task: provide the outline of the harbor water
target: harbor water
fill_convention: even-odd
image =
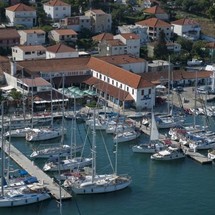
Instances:
[[[128,173],[132,178],[132,182],[130,186],[124,190],[112,193],[89,195],[73,195],[72,200],[63,201],[62,210],[62,215],[120,215],[152,215],[156,214],[161,215],[189,215],[193,214],[198,215],[214,215],[215,205],[214,207],[215,189],[215,164],[202,165],[194,161],[187,157],[181,160],[160,162],[156,161],[150,159],[150,155],[133,153],[131,147],[135,144],[148,141],[149,137],[143,134],[137,140],[126,143],[120,143],[118,146],[118,173],[123,174]],[[60,214],[59,204],[56,200],[52,199],[40,203],[23,207],[9,208],[0,208],[0,215],[56,215]],[[98,131],[96,135],[97,155],[97,168],[99,173],[110,173],[111,169],[104,148],[104,140],[107,147],[114,165],[114,155],[115,147],[112,140],[113,136],[104,132]],[[91,138],[85,138],[88,130],[85,124],[79,124],[76,129],[77,139],[77,143],[86,142],[86,146],[84,152],[85,156],[90,156],[90,150]],[[29,156],[33,149],[37,147],[37,143],[28,143],[23,139],[13,138],[12,143],[25,154]],[[70,144],[71,130],[71,121],[66,121],[67,129],[67,134],[65,138],[65,143]],[[34,161],[38,166],[43,167],[44,160]],[[214,130],[214,122],[211,118],[208,124]],[[198,117],[197,122],[203,123],[202,118]],[[189,116],[186,121],[191,121]]]

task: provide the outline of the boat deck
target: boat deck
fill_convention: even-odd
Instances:
[[[5,153],[13,159],[18,165],[24,169],[32,176],[33,176],[37,177],[38,181],[46,186],[47,188],[50,192],[53,197],[58,200],[60,199],[60,189],[59,185],[55,182],[54,182],[53,178],[51,178],[38,167],[35,165],[33,161],[31,161],[15,147],[11,144],[10,145],[10,154],[8,149],[9,147],[9,143],[7,140],[4,145],[4,149]],[[72,196],[62,188],[61,189],[61,199],[63,200],[72,198]],[[0,139],[0,147],[2,147],[2,142]]]

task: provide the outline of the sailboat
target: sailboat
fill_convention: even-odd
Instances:
[[[118,145],[116,142],[116,164],[115,173],[111,174],[108,174],[100,175],[96,173],[96,142],[95,144],[96,139],[95,124],[94,122],[93,131],[93,135],[92,156],[92,170],[91,174],[87,175],[83,175],[79,173],[74,174],[73,178],[72,178],[65,180],[64,185],[66,187],[71,187],[72,191],[77,194],[92,194],[103,193],[112,192],[116,191],[121,190],[129,186],[131,182],[131,178],[127,175],[121,175],[123,176],[118,175],[116,171],[117,169],[117,151]],[[94,120],[95,118],[95,110],[94,112]]]
[[[155,119],[153,111],[151,115],[151,119],[150,142],[147,144],[142,144],[133,146],[132,149],[133,152],[144,153],[154,153],[158,151],[163,150],[165,147],[164,143],[159,140],[159,134]]]
[[[37,128],[31,129],[31,131],[26,134],[26,140],[30,142],[35,141],[40,141],[53,139],[61,136],[66,134],[66,132],[65,128],[54,128],[53,123],[53,112],[52,97],[52,93],[53,89],[52,88],[52,84],[51,85],[51,127],[49,128]],[[63,94],[63,100],[62,104],[63,106],[62,110],[64,110],[64,91]],[[64,82],[64,76],[63,78],[63,84]],[[52,78],[49,79],[52,80]],[[63,88],[64,90],[64,85]],[[50,82],[52,83],[52,81]]]
[[[46,163],[45,164],[43,168],[44,171],[55,171],[68,170],[72,171],[79,168],[84,168],[82,167],[88,166],[92,164],[92,158],[77,157],[75,156],[73,159],[73,155],[74,151],[71,149],[75,149],[75,151],[77,147],[76,142],[77,141],[72,138],[75,138],[75,132],[74,128],[76,125],[76,117],[74,117],[72,122],[73,122],[72,130],[71,143],[69,158],[61,160],[55,157],[52,159],[51,159]],[[74,109],[76,105],[76,104],[74,99]],[[84,147],[82,146],[81,146],[82,148]],[[74,144],[73,142],[74,141]]]
[[[18,186],[18,187],[13,186],[5,187],[4,168],[5,168],[4,161],[4,141],[5,143],[4,134],[4,127],[2,127],[2,129],[1,133],[2,133],[0,142],[1,146],[1,159],[1,165],[2,169],[1,173],[1,188],[0,203],[0,207],[10,207],[26,205],[36,203],[50,198],[50,196],[46,188],[42,185],[37,183],[29,185]],[[2,122],[4,122],[3,118],[4,108],[3,101],[2,104],[2,108],[1,106],[2,114]]]

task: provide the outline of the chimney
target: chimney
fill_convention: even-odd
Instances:
[[[14,76],[16,74],[17,64],[16,66],[16,61],[12,61],[14,60],[11,58],[10,59],[10,66],[11,72],[11,76]]]

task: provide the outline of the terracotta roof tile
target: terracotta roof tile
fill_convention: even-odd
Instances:
[[[108,40],[113,39],[113,34],[109,33],[104,33],[97,35],[91,38],[95,41],[99,41],[97,42],[104,40]]]
[[[15,5],[14,5],[6,8],[6,10],[17,12],[15,11],[36,11],[34,8],[29,6],[22,3],[20,3]]]
[[[25,52],[32,51],[46,51],[46,48],[44,46],[40,45],[31,45],[27,46],[28,45],[24,46],[15,46],[19,48]]]
[[[171,24],[182,25],[195,25],[199,24],[199,23],[192,19],[184,18],[182,19],[181,19],[171,22]]]
[[[43,5],[54,6],[70,6],[70,5],[62,1],[58,0],[52,0],[48,2]]]
[[[99,9],[92,9],[91,11],[96,14],[106,14],[103,10]]]
[[[19,35],[17,30],[15,29],[8,28],[4,29],[0,29],[0,40],[7,39],[11,39],[20,38],[20,35]]]
[[[19,79],[28,86],[30,87],[39,86],[51,86],[51,84],[47,81],[44,79],[40,77],[37,77],[33,79],[27,78]]]
[[[87,80],[83,82],[89,85],[95,85],[95,88],[106,93],[115,98],[119,99],[121,101],[130,100],[134,100],[130,94],[128,92],[113,86],[105,82],[100,80],[93,77],[91,77]]]
[[[88,60],[89,62],[89,57],[80,57],[78,58],[58,59],[49,59],[37,60],[21,61],[17,62],[17,65],[21,65],[20,66],[25,68],[30,74],[37,74],[40,72],[57,72],[72,71],[76,72],[78,70],[86,70],[90,68],[87,66]]]
[[[60,53],[71,52],[75,52],[77,51],[73,48],[60,43],[57,44],[52,46],[47,47],[46,50],[53,53]]]
[[[57,29],[55,30],[51,30],[54,31],[58,34],[61,35],[77,35],[77,34],[74,30],[70,29]]]
[[[127,40],[136,39],[140,39],[140,36],[134,33],[122,33],[121,36]]]
[[[92,69],[110,77],[117,81],[124,83],[129,86],[136,89],[141,87],[142,88],[152,86],[153,84],[147,81],[144,83],[148,86],[143,86],[141,78],[141,76],[111,64],[100,59],[99,58],[91,57],[89,62],[88,63],[88,67]]]
[[[136,24],[144,26],[155,27],[171,27],[171,24],[168,23],[162,20],[155,18],[149,18],[151,19],[144,20],[137,22],[136,23]]]
[[[114,55],[112,56],[104,56],[98,57],[96,58],[102,59],[102,60],[112,64],[117,65],[127,64],[134,63],[145,62],[147,61],[141,58],[135,57],[132,55]]]
[[[106,40],[107,44],[111,46],[125,46],[125,44],[121,41],[118,39],[114,39],[110,40]]]
[[[143,12],[153,14],[166,14],[166,13],[162,8],[158,6],[153,6],[155,7],[151,7],[144,10]]]
[[[215,49],[215,42],[209,42],[211,43],[207,43],[206,46],[207,47],[213,49]]]
[[[44,31],[40,29],[29,29],[27,30],[19,30],[19,32],[24,32],[28,34],[28,33],[31,34],[35,33],[36,34],[43,34],[41,33],[45,34],[45,31]]]

